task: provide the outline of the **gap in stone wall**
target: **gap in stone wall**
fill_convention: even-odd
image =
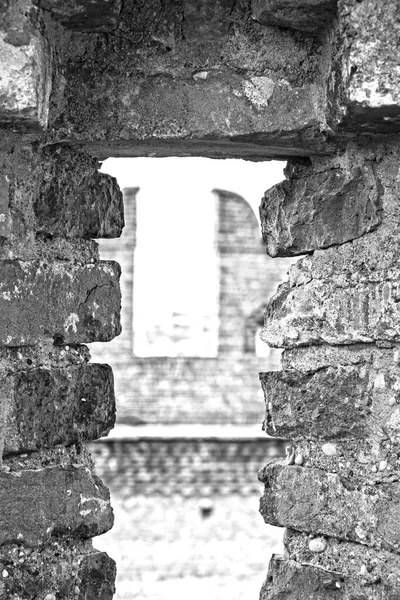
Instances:
[[[106,438],[90,445],[100,476],[111,490],[116,519],[113,530],[95,541],[98,548],[105,548],[117,561],[118,572],[116,600],[177,598],[186,596],[233,600],[245,597],[257,597],[271,552],[281,551],[281,529],[259,527],[258,499],[262,491],[256,474],[269,457],[283,455],[285,442],[267,437],[261,428],[265,404],[257,372],[279,369],[280,352],[255,341],[262,323],[264,305],[283,279],[293,259],[269,259],[261,242],[258,208],[264,191],[283,179],[283,162],[252,163],[244,161],[185,158],[107,159],[100,170],[115,176],[124,194],[125,228],[120,239],[99,241],[100,257],[121,263],[122,334],[109,344],[90,344],[93,361],[110,363],[114,371],[117,407],[117,428]],[[154,345],[146,355],[135,342],[137,322],[148,320]],[[195,315],[200,316],[200,327],[214,329],[196,337]],[[148,308],[148,314],[135,321],[138,302],[141,309]],[[157,331],[164,341],[172,331],[171,342],[157,345]],[[181,309],[173,309],[173,300],[181,300]],[[189,298],[198,300],[192,313]],[[134,294],[142,283],[145,294]],[[171,262],[176,274],[166,274]],[[164,325],[160,316],[170,317]],[[190,261],[193,271],[184,269]],[[202,311],[200,292],[206,308]],[[152,259],[146,264],[146,252]],[[169,301],[169,310],[162,310]]]

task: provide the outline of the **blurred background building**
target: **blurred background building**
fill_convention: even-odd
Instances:
[[[258,574],[265,572],[271,551],[280,546],[280,531],[264,525],[258,513],[258,498],[262,493],[256,474],[269,458],[284,453],[284,441],[269,439],[260,428],[265,407],[257,373],[279,368],[280,352],[266,347],[258,338],[266,302],[286,276],[288,259],[269,259],[261,242],[260,229],[254,210],[246,200],[234,192],[217,189],[201,198],[187,190],[185,197],[167,196],[160,181],[159,193],[153,192],[151,210],[143,211],[145,198],[139,187],[124,188],[125,228],[120,240],[100,240],[100,258],[121,263],[122,335],[108,344],[91,344],[93,361],[109,363],[114,370],[118,425],[109,437],[90,445],[99,475],[110,488],[116,513],[115,529],[98,539],[97,547],[104,548],[118,561],[117,600],[141,599],[166,600],[183,597],[236,600],[257,597],[262,583]]]

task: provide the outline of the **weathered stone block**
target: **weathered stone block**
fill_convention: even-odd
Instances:
[[[119,266],[111,260],[85,265],[67,263],[59,261],[49,262],[28,262],[5,260],[0,262],[0,345],[19,346],[37,343],[38,339],[52,339],[59,344],[110,340],[120,333],[120,295],[118,283],[120,272]]]
[[[109,500],[109,493],[98,478],[90,473],[85,466],[70,466],[66,468],[53,467],[31,470],[0,472],[0,502],[2,509],[0,516],[0,545],[10,542],[18,542],[33,546],[40,546],[54,536],[72,536],[84,538],[94,537],[110,529],[113,523],[113,515]]]
[[[208,0],[185,0],[183,4],[183,11],[184,15],[183,24],[183,32],[186,40],[190,42],[196,42],[203,43],[207,40],[218,40],[223,36],[228,34],[230,25],[230,17],[234,4],[234,0],[218,0],[211,2]]]
[[[8,377],[2,391],[3,413],[6,417],[3,429],[4,455],[32,451],[45,447],[49,448],[60,444],[69,445],[86,440],[93,440],[107,434],[115,423],[115,403],[112,370],[108,365],[88,364],[80,366],[65,368],[39,368],[23,372]]]
[[[74,237],[91,238],[112,238],[120,236],[124,225],[123,198],[115,178],[98,172],[100,165],[97,161],[82,151],[78,151],[67,148],[60,148],[50,154],[50,159],[47,163],[45,177],[34,205],[37,231],[43,234],[70,238]]]
[[[40,548],[27,546],[22,543],[10,543],[3,545],[0,549],[0,572],[2,576],[0,580],[0,600],[7,600],[11,598],[59,598],[65,600],[76,598],[81,584],[79,575],[80,565],[85,564],[85,560],[89,560],[92,553],[95,557],[98,552],[93,552],[91,541],[85,540],[53,539],[47,544]]]
[[[381,273],[381,277],[377,274],[364,281],[352,280],[339,273],[337,277],[329,280],[314,279],[299,286],[291,287],[288,282],[279,286],[277,294],[271,300],[265,312],[265,323],[261,336],[264,341],[273,347],[289,347],[323,343],[342,344],[379,341],[398,342],[400,338],[399,274],[395,266],[390,273]]]
[[[344,129],[391,133],[400,129],[400,70],[399,53],[392,51],[396,46],[400,31],[400,12],[397,0],[387,0],[383,2],[368,0],[361,2],[354,0],[338,0],[340,36],[343,45],[338,57],[342,74],[343,98],[339,118]]]
[[[352,171],[341,168],[331,168],[322,172],[313,172],[311,165],[298,163],[299,169],[294,162],[285,172],[289,179],[273,187],[265,193],[260,209],[263,238],[270,256],[292,256],[307,253],[319,248],[325,248],[335,244],[342,244],[377,228],[382,220],[381,186],[376,180],[372,167],[367,166],[363,169],[357,167]]]
[[[249,2],[239,3],[229,0],[190,0],[165,5],[157,0],[140,3],[129,0],[122,7],[120,23],[114,38],[97,40],[92,35],[83,53],[84,44],[70,45],[62,64],[65,88],[64,101],[50,117],[53,128],[50,136],[52,141],[81,140],[99,157],[110,156],[109,143],[114,156],[151,154],[161,156],[173,154],[218,157],[254,157],[286,155],[306,155],[334,148],[327,138],[325,79],[321,77],[319,58],[311,57],[311,48],[317,47],[316,56],[324,54],[326,41],[286,30],[264,27],[252,19]]]
[[[324,27],[331,23],[336,13],[336,0],[252,0],[252,9],[253,17],[262,24],[289,28],[307,32],[320,34]]]
[[[32,6],[31,0],[13,0],[2,4],[0,8],[0,54],[2,58],[0,65],[0,123],[20,128],[37,128],[46,126],[48,114],[48,99],[50,91],[49,57],[50,52],[39,31],[37,13],[37,9]]]
[[[6,178],[0,175],[0,238],[6,238],[10,235],[11,229],[11,216],[9,208],[9,186],[8,182]]]
[[[303,372],[292,369],[279,372],[260,373],[260,377],[266,403],[266,418],[264,424],[267,434],[290,438],[295,441],[304,439],[321,440],[335,439],[364,437],[369,429],[376,430],[376,423],[378,415],[374,412],[370,419],[374,392],[372,379],[377,377],[377,372],[372,373],[373,377],[369,378],[365,364],[361,366],[330,367],[313,372]],[[386,410],[388,414],[393,412],[392,407],[386,402]],[[392,397],[396,392],[387,388],[388,396]]]
[[[45,11],[49,11],[52,17],[68,29],[85,32],[106,32],[115,30],[118,24],[118,19],[122,4],[122,0],[89,0],[69,0],[67,3],[63,0],[34,0],[35,4]]]
[[[259,478],[265,485],[265,491],[260,503],[260,511],[266,522],[275,525],[289,527],[298,531],[329,536],[396,551],[400,550],[400,486],[398,482],[380,486],[354,485],[351,480],[332,473],[327,473],[321,470],[297,466],[286,466],[278,462],[267,465],[259,474]]]
[[[260,600],[351,600],[347,592],[348,589],[341,574],[322,570],[308,565],[302,565],[292,560],[288,560],[279,555],[273,555],[270,561],[267,577],[260,592]],[[363,595],[363,600],[367,600],[371,599],[378,600],[377,596],[367,596]],[[380,596],[381,600],[384,600],[384,596]]]
[[[80,583],[79,584],[79,595],[78,600],[112,600],[115,590],[116,566],[115,562],[105,552],[93,552],[82,557],[79,572]]]

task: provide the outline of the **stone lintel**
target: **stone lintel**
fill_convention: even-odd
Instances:
[[[61,536],[89,538],[99,535],[110,529],[113,523],[113,515],[109,500],[109,493],[98,478],[90,473],[87,467],[72,465],[66,468],[56,467],[46,467],[35,470],[0,472],[0,501],[3,508],[0,515],[0,546],[10,542],[23,543],[29,546],[40,546],[54,537]]]
[[[314,172],[311,164],[304,160],[292,161],[286,172],[289,179],[276,185],[266,192],[260,208],[263,237],[269,255],[273,257],[278,256],[291,256],[303,254],[353,240],[377,228],[382,220],[381,186],[376,180],[372,167],[366,164],[363,169],[356,167],[351,170],[332,166],[321,172]]]
[[[52,18],[60,23],[66,28],[74,31],[87,32],[109,32],[115,30],[117,27],[122,4],[122,0],[67,0],[34,0],[35,4],[40,8],[46,11],[50,12]]]

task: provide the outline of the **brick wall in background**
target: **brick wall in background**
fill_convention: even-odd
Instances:
[[[283,259],[272,261],[265,253],[261,240],[259,225],[252,209],[244,199],[231,192],[215,190],[217,201],[217,259],[219,263],[219,349],[217,358],[181,357],[136,357],[133,351],[133,277],[135,265],[134,252],[136,241],[136,204],[137,188],[124,189],[125,228],[120,239],[99,241],[100,255],[104,258],[116,260],[121,264],[122,318],[122,334],[106,345],[91,345],[93,360],[110,364],[114,370],[117,408],[117,423],[126,424],[148,423],[153,424],[199,423],[204,424],[244,424],[259,423],[263,410],[263,399],[258,380],[258,372],[280,368],[280,352],[271,349],[263,359],[255,355],[255,336],[263,321],[263,308],[266,300],[285,277],[290,261]]]
[[[261,491],[256,475],[266,461],[285,454],[283,441],[251,436],[239,438],[223,436],[207,437],[198,435],[179,437],[173,434],[160,436],[138,432],[134,439],[106,439],[89,445],[96,465],[96,470],[115,495],[120,498],[128,498],[134,495],[160,495],[164,496],[177,495],[211,498],[222,495],[248,496]]]

